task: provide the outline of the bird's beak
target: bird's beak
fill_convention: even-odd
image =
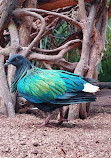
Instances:
[[[6,62],[4,65],[4,67],[7,67],[10,63],[7,59]]]

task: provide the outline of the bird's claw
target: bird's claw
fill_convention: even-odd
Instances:
[[[64,122],[68,122],[68,119],[61,119],[59,120],[58,121],[56,125],[58,125],[56,126],[60,125]]]

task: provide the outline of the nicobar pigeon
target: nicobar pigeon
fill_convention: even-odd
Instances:
[[[12,92],[14,92],[18,91],[19,94],[34,105],[36,107],[41,110],[45,112],[48,112],[48,116],[45,120],[45,122],[41,125],[48,125],[51,115],[52,111],[53,111],[58,108],[60,109],[60,119],[58,123],[58,124],[64,121],[63,118],[62,107],[65,106],[72,104],[82,103],[95,101],[96,99],[95,95],[92,93],[99,91],[99,87],[94,85],[91,85],[96,81],[93,79],[89,79],[82,76],[76,75],[76,74],[61,70],[53,70],[41,69],[32,65],[32,64],[28,59],[21,55],[16,54],[12,56],[6,61],[5,66],[9,65],[10,64],[14,65],[16,67],[16,71],[14,79],[12,83],[11,88]]]

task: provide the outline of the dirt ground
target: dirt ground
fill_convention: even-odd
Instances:
[[[15,118],[7,118],[4,116],[0,116],[0,158],[111,158],[111,90],[105,89],[98,93],[97,101],[92,103],[90,109],[89,115],[87,119],[83,120],[79,119],[72,120],[67,123],[67,122],[62,125],[58,127],[52,126],[54,127],[37,127],[36,125],[43,122],[43,118],[41,118],[31,114],[17,114]],[[55,122],[58,120],[53,120],[51,122]]]

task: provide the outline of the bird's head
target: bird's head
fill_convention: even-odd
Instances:
[[[21,55],[17,54],[14,54],[16,55],[12,55],[7,61],[6,59],[6,64],[5,62],[4,66],[7,66],[11,64],[17,67],[18,67],[25,64],[31,65],[30,61],[28,59]]]

